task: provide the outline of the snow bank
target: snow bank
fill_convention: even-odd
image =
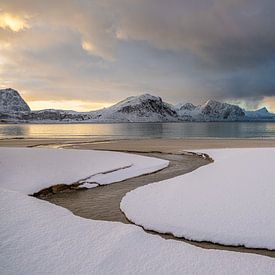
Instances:
[[[109,184],[144,174],[154,172],[168,166],[169,162],[165,160],[154,158],[130,154],[115,152],[84,150],[64,150],[52,149],[30,148],[0,148],[0,187],[22,192],[26,194],[31,194],[56,184],[70,184],[87,177],[92,176],[86,181],[91,182],[97,182],[101,184]]]
[[[75,216],[67,210],[47,202],[12,191],[5,190],[0,188],[0,217],[1,221],[0,232],[1,247],[0,252],[0,274],[7,274],[275,274],[275,259],[256,255],[213,250],[206,250],[173,240],[165,240],[160,237],[147,234],[142,229],[135,226],[109,222],[89,220]]]
[[[131,221],[148,229],[164,233],[171,233],[176,236],[199,241],[208,241],[228,245],[242,245],[249,247],[275,249],[275,168],[275,148],[254,149],[230,149],[202,150],[214,159],[214,163],[200,168],[191,173],[171,179],[141,187],[126,194],[121,203],[121,209]]]

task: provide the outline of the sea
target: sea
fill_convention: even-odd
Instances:
[[[27,138],[89,138],[97,140],[106,139],[119,139],[142,138],[204,138],[214,139],[231,138],[236,139],[247,138],[254,139],[258,138],[267,139],[275,139],[275,122],[186,122],[180,123],[124,123],[102,124],[27,124],[0,124],[0,139]]]

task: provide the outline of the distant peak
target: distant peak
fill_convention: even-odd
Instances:
[[[143,94],[142,94],[138,96],[136,96],[136,98],[145,99],[145,100],[148,99],[160,100],[162,99],[158,96],[155,96],[149,93],[145,93]]]
[[[211,99],[207,100],[203,105],[205,105],[206,106],[207,105],[211,105],[220,104],[222,103],[215,100]]]
[[[132,103],[144,102],[149,100],[154,101],[161,101],[162,103],[162,99],[160,97],[152,95],[148,93],[147,93],[140,95],[136,96],[132,96],[128,97],[125,99],[121,101],[114,105],[119,105],[127,103],[127,104]]]
[[[255,111],[258,112],[265,113],[269,113],[268,109],[265,107],[263,107]]]
[[[203,109],[207,108],[205,109],[212,108],[217,108],[217,107],[219,108],[223,103],[210,99],[208,100],[203,104],[201,106],[199,106]]]

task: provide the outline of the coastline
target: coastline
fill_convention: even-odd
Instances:
[[[150,152],[154,151],[166,153],[177,153],[189,150],[211,149],[224,148],[240,148],[275,147],[275,139],[233,139],[201,138],[179,139],[161,138],[131,139],[113,139],[69,138],[46,138],[38,139],[34,138],[26,139],[4,139],[0,140],[0,147],[39,147],[37,146],[46,147],[80,149],[87,149],[124,151],[141,152]]]

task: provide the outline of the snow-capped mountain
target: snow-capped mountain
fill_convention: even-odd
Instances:
[[[16,90],[9,88],[7,89],[0,89],[0,112],[3,113],[7,113],[28,112],[30,111],[30,109],[26,102],[24,100]]]
[[[239,106],[226,103],[222,103],[217,101],[212,100],[208,100],[207,102],[202,105],[195,106],[192,103],[180,104],[177,105],[178,111],[179,116],[185,115],[186,116],[191,116],[192,120],[201,121],[220,121],[225,120],[229,121],[236,120],[243,120],[245,117],[245,113]]]
[[[135,96],[129,97],[122,101],[108,108],[103,109],[97,112],[98,114],[98,119],[110,121],[148,122],[174,121],[178,121],[179,119],[178,115],[174,107],[171,105],[162,101],[160,97],[149,95],[151,94],[144,94],[140,96]]]
[[[248,119],[255,120],[271,120],[275,119],[275,114],[269,112],[266,107],[264,107],[255,111],[245,111],[245,114]]]
[[[108,122],[112,123],[119,122],[168,122],[191,121],[244,121],[267,120],[275,120],[275,114],[271,113],[265,108],[255,111],[245,111],[236,105],[210,100],[203,104],[197,106],[191,103],[179,104],[174,106],[163,101],[160,97],[147,94],[129,97],[110,107],[95,111],[87,112],[79,112],[67,110],[59,110],[51,109],[36,111],[31,111],[28,105],[21,97],[18,92],[12,89],[2,89],[0,92],[0,122],[31,122],[35,123],[62,122],[66,123],[75,122]]]

